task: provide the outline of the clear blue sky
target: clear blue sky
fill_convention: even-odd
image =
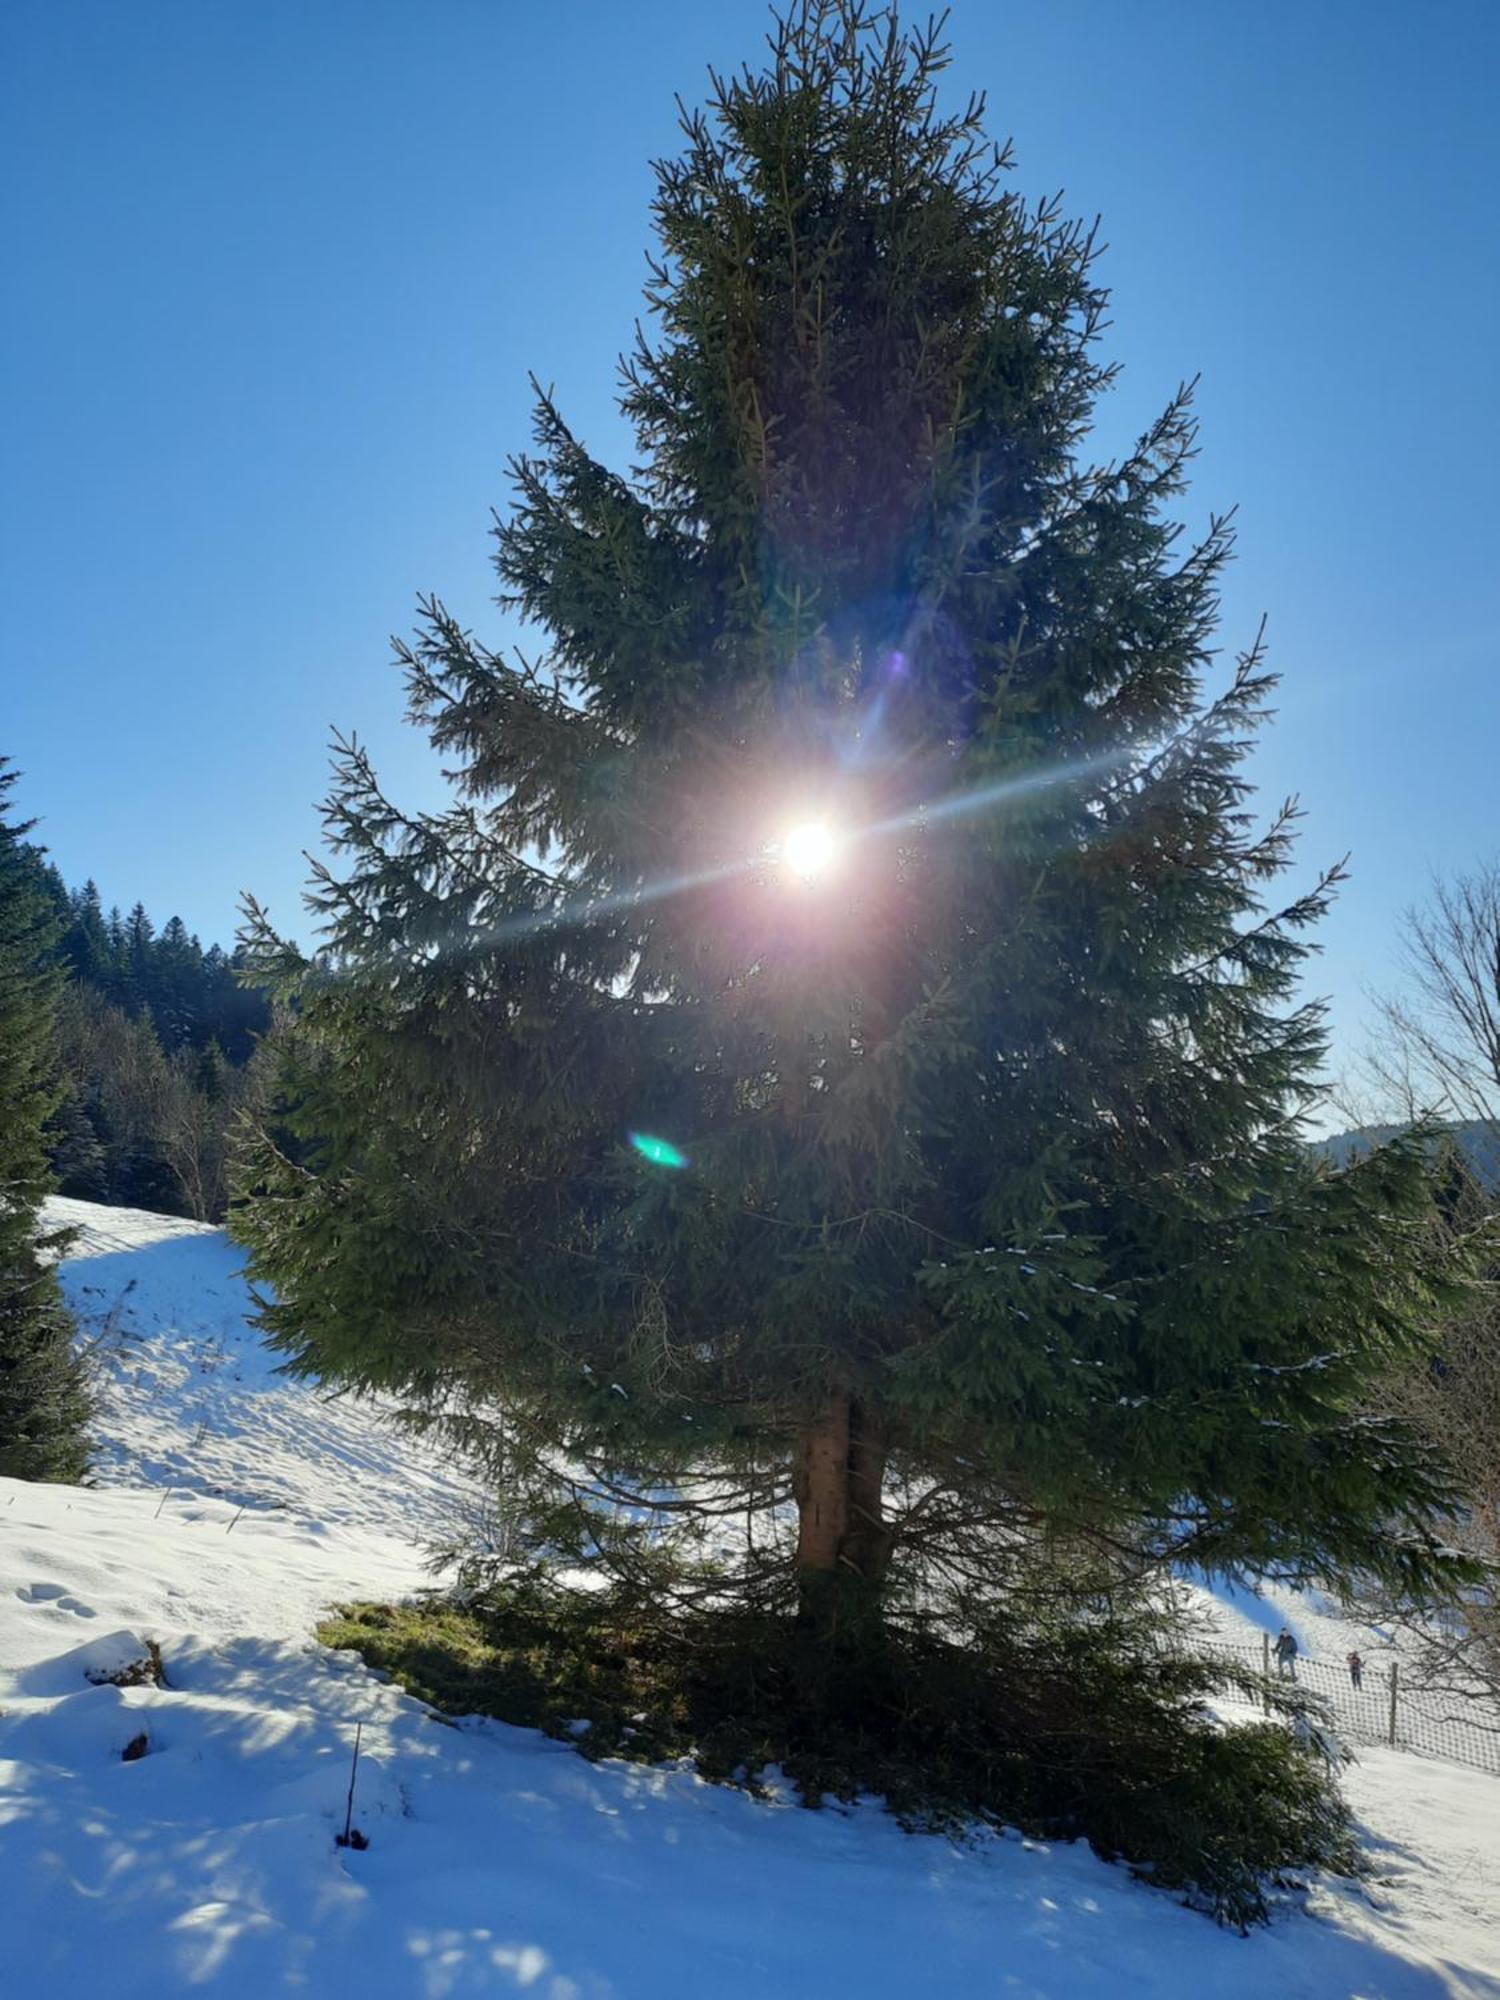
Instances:
[[[0,13],[0,192],[5,309],[0,318],[0,747],[25,769],[24,797],[65,875],[226,940],[243,887],[302,935],[300,850],[314,843],[329,724],[359,730],[403,798],[435,803],[440,791],[427,745],[404,725],[387,640],[431,589],[495,641],[486,531],[509,451],[527,442],[527,369],[556,384],[564,410],[596,450],[625,461],[612,373],[638,307],[652,156],[674,147],[673,94],[759,50],[768,14],[758,0],[399,0],[10,0]],[[1464,866],[1499,847],[1500,391],[1497,387],[1500,5],[1487,0],[958,0],[951,88],[988,91],[993,129],[1016,139],[1019,184],[1103,217],[1122,380],[1104,420],[1108,447],[1140,428],[1181,377],[1201,371],[1202,448],[1189,518],[1239,502],[1242,550],[1227,593],[1225,644],[1244,643],[1265,609],[1283,685],[1279,722],[1255,768],[1268,796],[1298,789],[1308,809],[1304,868],[1352,849],[1355,877],[1328,927],[1315,985],[1333,996],[1341,1054],[1362,1035],[1364,985],[1390,982],[1392,923],[1436,869]]]

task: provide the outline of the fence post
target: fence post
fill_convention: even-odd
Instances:
[[[1262,1664],[1263,1678],[1269,1681],[1270,1671],[1270,1643],[1268,1633],[1262,1632]],[[1263,1710],[1268,1716],[1270,1712],[1270,1703],[1268,1690],[1263,1692]]]
[[[1395,1747],[1397,1737],[1398,1689],[1398,1664],[1393,1660],[1390,1669],[1390,1693],[1388,1743]]]

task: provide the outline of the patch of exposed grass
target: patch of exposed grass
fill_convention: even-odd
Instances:
[[[574,1740],[585,1756],[622,1755],[646,1762],[689,1753],[693,1745],[684,1706],[653,1663],[652,1652],[631,1636],[599,1627],[582,1607],[572,1619],[562,1607],[547,1619],[512,1602],[501,1615],[494,1606],[484,1613],[435,1598],[396,1604],[358,1603],[342,1606],[317,1628],[317,1638],[328,1647],[352,1650],[444,1716],[480,1714]],[[574,1734],[578,1722],[588,1722],[589,1730]]]

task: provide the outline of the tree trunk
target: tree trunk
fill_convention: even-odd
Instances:
[[[893,1535],[883,1510],[883,1488],[888,1455],[888,1436],[883,1418],[872,1405],[856,1400],[851,1403],[849,1450],[849,1512],[841,1558],[877,1594],[883,1584],[892,1549]]]
[[[894,1538],[883,1514],[883,1484],[888,1448],[884,1423],[872,1406],[838,1390],[804,1428],[797,1443],[793,1487],[798,1509],[797,1565],[799,1589],[799,1623],[830,1646],[856,1644],[879,1626],[881,1592]]]
[[[801,1576],[835,1573],[849,1522],[850,1396],[843,1391],[834,1393],[821,1411],[806,1425],[798,1441],[793,1488],[798,1507],[797,1567]]]

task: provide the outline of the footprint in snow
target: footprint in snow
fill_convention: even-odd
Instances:
[[[95,1610],[68,1594],[64,1586],[50,1583],[39,1583],[17,1587],[15,1594],[19,1600],[30,1605],[50,1607],[69,1612],[84,1618],[94,1618],[97,1614]]]

